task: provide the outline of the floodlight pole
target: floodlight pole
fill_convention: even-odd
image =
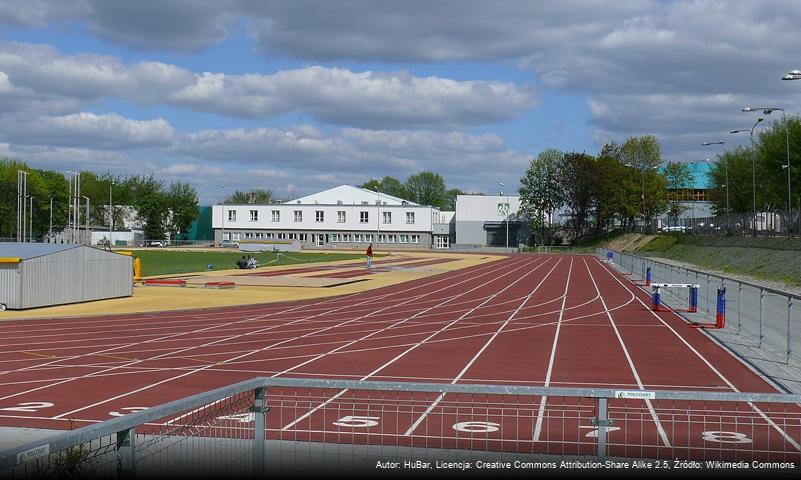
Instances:
[[[751,143],[752,171],[752,236],[756,237],[756,200],[755,177],[755,147],[753,137],[754,128],[765,119],[759,117],[753,126],[749,129],[741,129],[731,130],[730,133],[732,134],[748,132],[750,133]]]
[[[85,233],[84,237],[88,235],[89,229],[89,222],[90,202],[90,198],[86,196],[82,196],[86,201],[86,220]],[[89,244],[91,244],[91,237],[88,243]]]
[[[505,253],[508,254],[509,242],[509,211],[510,209],[508,193],[507,192],[506,199],[506,205],[507,209],[504,214],[506,223],[506,240]],[[498,183],[503,188],[506,186],[503,182]],[[500,192],[503,196],[503,190]]]
[[[782,111],[782,121],[785,127],[786,139],[786,164],[782,167],[787,169],[787,183],[788,187],[787,196],[787,232],[789,237],[792,237],[792,231],[790,227],[792,223],[791,183],[790,178],[791,171],[790,166],[789,128],[789,124],[787,121],[784,108],[774,107],[760,107],[756,108],[750,107],[746,107],[741,110],[747,112],[762,110],[764,115],[770,115],[775,110]]]
[[[32,227],[33,215],[33,209],[32,205],[34,197],[35,196],[30,196],[30,215],[29,242],[33,243]]]
[[[113,189],[114,181],[112,180],[109,187],[109,232],[108,245],[110,249],[112,242],[112,236],[114,219],[113,216]]]
[[[225,206],[225,200],[226,202],[225,193],[225,186],[224,184],[220,186],[223,192],[223,198],[221,202],[221,241],[220,245],[222,245],[222,241],[225,240],[225,213],[226,215]]]

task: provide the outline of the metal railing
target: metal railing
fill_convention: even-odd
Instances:
[[[707,391],[658,391],[356,381],[285,378],[256,378],[36,441],[0,453],[0,477],[118,477],[227,476],[260,477],[267,471],[376,469],[377,462],[484,461],[534,462],[544,459],[677,459],[785,462],[801,464],[801,395]]]
[[[694,314],[682,314],[690,319],[694,317],[710,319],[715,317],[718,288],[726,288],[726,328],[711,333],[726,345],[746,347],[761,352],[761,359],[789,366],[801,363],[801,296],[748,282],[662,262],[649,258],[612,250],[614,257],[613,264],[624,273],[634,275],[642,279],[650,267],[652,282],[699,284],[698,295],[698,312]],[[664,290],[663,295],[667,302],[679,307],[686,302],[686,292],[678,290]],[[601,258],[606,258],[609,250],[599,248],[598,253]]]
[[[772,210],[768,211],[757,211],[755,217],[752,212],[744,213],[732,213],[728,215],[706,216],[672,219],[661,219],[660,230],[664,232],[680,232],[690,234],[721,236],[731,235],[744,236],[754,235],[763,236],[782,236],[790,233],[797,234],[801,231],[801,217],[798,210],[794,210],[791,217],[785,210]]]

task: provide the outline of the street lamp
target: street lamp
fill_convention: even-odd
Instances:
[[[732,134],[750,132],[751,143],[752,145],[751,151],[752,161],[752,235],[756,237],[756,201],[755,178],[755,149],[753,135],[754,130],[757,125],[765,119],[759,117],[753,126],[749,129],[737,129],[729,131]]]
[[[801,70],[795,69],[793,70],[792,70],[786,75],[782,77],[782,80],[786,80],[790,81],[795,80],[801,80]]]
[[[730,217],[729,194],[729,185],[728,164],[728,160],[724,155],[725,174],[725,178],[726,200],[726,218],[727,234],[730,234]],[[704,146],[719,145],[725,145],[725,141],[717,141],[715,142],[704,142],[702,145]],[[709,159],[706,160],[709,161]]]
[[[116,183],[112,180],[109,187],[109,234],[108,243],[109,249],[112,244],[112,240],[113,224],[114,220],[113,217],[113,194],[112,189],[114,184]]]
[[[225,186],[224,183],[221,187],[223,194],[221,205],[221,243],[225,238],[225,213],[226,215],[225,208],[225,200],[226,202],[225,193]]]
[[[506,209],[505,213],[506,227],[506,240],[505,253],[508,254],[509,240],[509,213],[510,211],[509,198],[507,193],[506,198]],[[502,189],[500,193],[503,195],[503,189],[506,185],[502,182],[499,183]]]
[[[789,148],[789,124],[786,119],[785,114],[785,109],[776,107],[762,107],[756,108],[746,107],[741,110],[747,112],[762,110],[764,115],[769,115],[776,110],[782,111],[782,122],[784,123],[786,136],[786,155],[787,161],[785,165],[783,165],[783,169],[787,168],[787,217],[788,221],[787,224],[788,236],[792,236],[792,232],[790,228],[792,216],[791,189],[790,149]]]
[[[86,201],[86,221],[85,236],[89,235],[89,220],[90,214],[89,216],[90,208],[90,198],[86,196],[82,196]],[[89,244],[91,244],[91,236],[89,239]]]

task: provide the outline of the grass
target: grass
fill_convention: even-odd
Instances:
[[[201,251],[137,250],[133,255],[141,259],[143,276],[149,276],[169,274],[176,274],[206,271],[208,265],[212,265],[214,270],[220,270],[236,268],[236,262],[244,253],[236,251],[222,252]],[[260,264],[269,266],[299,264],[318,262],[327,262],[343,260],[362,260],[366,258],[364,254],[346,253],[291,253],[279,255],[275,253],[261,253],[257,252],[252,254]],[[374,255],[377,259],[383,255]]]
[[[640,246],[640,251],[647,252],[664,252],[668,250],[672,247],[678,242],[678,238],[675,236],[656,236],[649,242],[641,247]]]

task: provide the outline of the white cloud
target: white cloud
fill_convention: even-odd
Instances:
[[[54,117],[42,117],[26,122],[6,121],[0,137],[19,145],[43,145],[65,147],[75,147],[102,150],[127,149],[155,147],[167,147],[172,143],[174,132],[170,124],[163,119],[141,121],[124,118],[116,114],[99,115],[86,112]]]

